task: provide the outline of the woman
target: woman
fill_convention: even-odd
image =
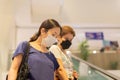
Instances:
[[[58,38],[58,42],[57,45],[55,45],[51,46],[49,50],[52,52],[53,52],[53,53],[57,59],[58,62],[60,66],[58,70],[58,76],[56,76],[60,79],[58,80],[73,80],[73,76],[75,79],[74,80],[76,79],[78,75],[77,75],[75,71],[73,71],[73,67],[72,63],[70,59],[66,54],[66,51],[65,50],[69,48],[71,46],[73,38],[74,38],[75,34],[74,30],[69,26],[64,26],[63,25],[61,34]]]
[[[59,65],[57,62],[57,61],[52,53],[48,51],[48,47],[50,47],[54,42],[55,44],[56,38],[61,32],[61,27],[58,22],[53,19],[48,19],[43,22],[39,28],[38,32],[31,38],[29,42],[30,46],[30,48],[28,60],[28,65],[30,69],[30,72],[28,76],[29,76],[28,79],[31,80],[54,80],[54,72],[58,69]],[[16,80],[18,69],[20,65],[24,52],[25,45],[26,41],[25,41],[21,43],[20,43],[15,52],[13,56],[13,59],[10,69],[8,76],[8,80]]]

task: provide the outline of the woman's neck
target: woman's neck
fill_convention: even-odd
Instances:
[[[39,38],[35,41],[31,42],[32,47],[33,47],[39,51],[40,51],[44,53],[44,52],[48,52],[48,49],[46,48],[47,47],[41,44],[42,40],[42,38],[41,37],[37,37]]]
[[[42,38],[40,37],[38,37],[38,39],[34,41],[35,43],[41,46]]]

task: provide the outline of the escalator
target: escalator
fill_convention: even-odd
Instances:
[[[71,58],[74,66],[74,70],[76,70],[78,72],[79,76],[78,80],[120,80],[120,77],[114,75],[100,68],[96,67],[96,66],[89,63],[73,55],[71,55]]]

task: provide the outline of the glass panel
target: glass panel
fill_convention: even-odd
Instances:
[[[81,62],[78,60],[72,57],[72,61],[74,66],[74,70],[76,70],[77,71],[79,75],[79,79],[77,80],[115,80],[110,77],[104,74],[97,70],[92,68],[86,64],[82,62]]]

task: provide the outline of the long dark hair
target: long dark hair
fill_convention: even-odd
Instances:
[[[51,29],[56,27],[60,28],[61,32],[62,30],[62,29],[60,25],[56,20],[52,19],[48,19],[44,21],[43,21],[39,28],[38,32],[30,38],[29,42],[31,42],[37,40],[38,38],[41,34],[41,32],[40,32],[43,27],[47,32],[50,28]]]

